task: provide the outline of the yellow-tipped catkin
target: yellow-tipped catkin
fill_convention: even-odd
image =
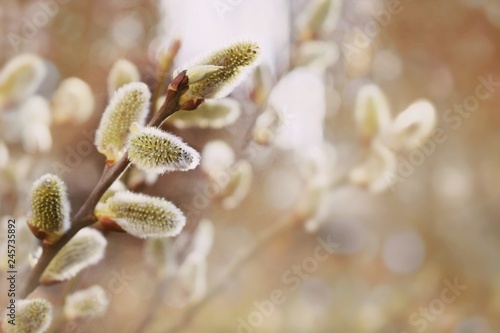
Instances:
[[[199,164],[200,156],[198,152],[183,142],[181,139],[174,135],[155,128],[147,127],[142,127],[134,125],[129,140],[127,148],[129,160],[140,169],[149,172],[160,174],[171,171],[185,171],[193,169]]]
[[[103,316],[107,311],[109,304],[109,300],[104,289],[97,285],[95,285],[89,288],[75,292],[67,296],[64,305],[64,314],[68,320],[73,320],[81,318],[95,318]]]
[[[85,268],[98,262],[103,258],[107,242],[100,232],[94,229],[86,228],[81,230],[61,249],[50,263],[44,272],[41,277],[40,282],[44,284],[49,284],[67,280],[73,277]]]
[[[50,302],[44,299],[36,298],[37,299],[21,300],[17,301],[15,314],[14,317],[14,321],[9,322],[12,318],[7,314],[2,323],[2,330],[6,333],[45,333],[49,327],[52,320],[52,316],[53,308]],[[15,325],[11,324],[15,322]]]
[[[63,181],[55,175],[50,174],[46,174],[34,182],[30,195],[31,214],[28,220],[29,225],[36,237],[45,240],[50,243],[56,242],[69,227],[69,223],[70,207],[66,192],[66,187]]]
[[[238,85],[243,81],[253,68],[257,65],[260,54],[260,48],[256,43],[250,42],[239,42],[214,52],[176,71],[174,75],[183,70],[187,70],[187,75],[190,80],[189,88],[187,92],[182,96],[180,101],[181,105],[189,100],[198,99],[202,99],[221,98],[226,96]]]
[[[314,0],[308,2],[308,6],[298,20],[301,31],[300,36],[302,40],[308,40],[313,39],[322,32],[327,33],[332,31],[336,26],[339,20],[342,7],[343,0]]]
[[[127,140],[130,133],[130,127],[135,121],[143,126],[149,109],[151,94],[147,85],[141,82],[133,82],[122,87],[115,93],[103,114],[102,118],[96,133],[95,143],[99,152],[105,155],[109,161],[115,161],[122,157],[124,153]]]
[[[98,218],[112,219],[125,231],[134,236],[141,238],[155,238],[176,236],[180,233],[186,223],[186,219],[182,211],[173,204],[165,199],[131,192],[118,192],[103,205],[99,205],[95,213]]]
[[[220,140],[214,140],[207,143],[203,148],[202,153],[201,168],[208,176],[210,178],[214,180],[219,176],[227,172],[228,169],[234,164],[235,160],[235,153],[233,149],[226,141]]]
[[[418,148],[420,146],[431,136],[435,129],[437,124],[437,119],[435,107],[430,101],[422,99],[415,102],[397,116],[388,132],[386,142],[391,149],[398,150],[403,149],[410,150]]]
[[[391,114],[387,98],[381,89],[377,85],[371,84],[361,88],[356,98],[355,113],[355,118],[360,135],[364,139],[371,139],[378,135],[391,124]]]
[[[90,86],[84,81],[76,77],[70,77],[61,82],[52,97],[51,104],[55,122],[59,124],[71,123],[76,124],[81,124],[87,121],[93,114],[95,105],[95,98]]]
[[[110,71],[107,79],[108,91],[109,95],[111,95],[117,90],[123,86],[129,83],[136,82],[140,80],[140,75],[139,71],[135,65],[131,62],[125,59],[120,59],[115,62]]]
[[[168,118],[167,119],[167,123],[171,123],[178,128],[209,128],[218,129],[234,123],[241,116],[241,109],[240,105],[236,100],[229,98],[223,98],[225,99],[213,100],[209,100],[199,106],[196,110],[188,111],[180,110]]]
[[[43,59],[35,55],[29,54],[22,54],[11,59],[3,68],[0,72],[0,106],[3,104],[10,104],[19,102],[31,95],[37,90],[45,77],[47,71]]]

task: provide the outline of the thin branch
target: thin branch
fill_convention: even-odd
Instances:
[[[160,95],[164,90],[167,76],[171,70],[175,57],[176,57],[181,45],[180,39],[175,39],[171,44],[166,54],[165,54],[160,57],[160,61],[157,68],[156,79],[157,86],[154,89],[152,97],[152,101],[151,106],[150,115],[154,114],[156,107],[156,102]]]
[[[102,196],[127,168],[130,164],[126,153],[122,159],[110,166],[106,165],[103,171],[102,176],[84,204],[76,214],[73,219],[71,228],[65,233],[57,243],[49,246],[44,246],[42,255],[30,274],[24,289],[20,295],[21,298],[26,298],[39,284],[40,278],[48,265],[63,246],[69,242],[75,235],[80,230],[93,224],[95,220],[93,212],[97,204]],[[188,78],[183,71],[173,81],[169,86],[166,99],[163,105],[148,124],[148,126],[155,127],[159,127],[165,119],[179,110],[179,99],[182,94],[188,87]]]

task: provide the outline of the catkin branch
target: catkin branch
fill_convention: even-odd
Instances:
[[[40,278],[48,265],[63,246],[69,242],[75,235],[80,230],[91,225],[96,221],[93,213],[96,206],[102,196],[108,189],[121,175],[127,168],[131,164],[126,153],[120,160],[112,165],[105,165],[101,178],[89,196],[87,200],[73,218],[70,229],[53,245],[44,245],[43,252],[40,258],[30,274],[24,288],[21,293],[20,298],[26,298],[39,284]],[[158,127],[170,116],[179,110],[179,102],[180,96],[188,89],[188,78],[185,73],[181,71],[169,86],[166,99],[159,111],[158,111],[147,125],[153,127]]]

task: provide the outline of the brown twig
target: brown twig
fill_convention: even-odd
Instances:
[[[310,198],[306,195],[305,200],[299,203],[295,212],[288,217],[279,222],[262,233],[253,247],[243,254],[228,268],[226,272],[205,295],[202,299],[184,311],[178,321],[169,328],[155,331],[154,324],[158,316],[157,315],[149,316],[152,322],[149,326],[150,332],[154,333],[158,332],[165,333],[178,333],[187,326],[194,316],[198,314],[223,288],[228,279],[242,270],[246,265],[249,262],[270,244],[274,240],[286,231],[298,226],[302,226],[310,215],[315,211],[315,206]],[[249,121],[249,125],[242,135],[241,145],[241,149],[245,149],[252,140],[252,132],[255,127],[258,116],[264,111],[269,99],[270,91],[261,92],[261,99],[257,104],[257,110]],[[294,38],[293,26],[290,26],[290,38],[291,48],[296,48],[300,45],[301,41]],[[292,71],[296,66],[293,61],[293,53],[291,50],[290,55],[289,67],[286,72],[279,75],[280,79],[288,72]],[[291,21],[294,12],[291,3],[288,9]],[[146,325],[141,325],[142,331],[146,332]],[[160,313],[161,309],[156,312]]]
[[[171,44],[166,54],[162,55],[158,64],[156,76],[156,82],[157,84],[153,91],[152,100],[151,105],[150,116],[154,115],[156,111],[156,102],[160,95],[164,90],[167,76],[172,68],[174,60],[181,46],[181,43],[179,39],[175,39]]]
[[[95,220],[93,212],[97,204],[102,196],[107,190],[120,176],[127,168],[130,164],[127,154],[111,166],[105,165],[101,178],[89,196],[87,200],[73,218],[71,227],[61,238],[56,244],[44,246],[42,255],[36,265],[31,272],[24,289],[19,296],[25,299],[39,284],[39,280],[45,269],[62,247],[72,239],[78,231],[93,224]],[[184,71],[175,78],[169,86],[166,99],[160,110],[155,115],[148,124],[148,126],[155,127],[159,127],[165,119],[179,110],[179,99],[182,94],[188,87],[188,79]]]

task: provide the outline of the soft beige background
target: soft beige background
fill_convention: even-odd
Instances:
[[[497,0],[402,0],[403,8],[359,55],[347,59],[343,56],[327,73],[325,95],[329,97],[323,122],[324,137],[337,148],[339,170],[348,168],[361,157],[352,116],[355,93],[363,83],[372,82],[379,84],[388,97],[394,115],[419,98],[428,98],[436,105],[440,127],[449,135],[413,174],[386,194],[372,194],[348,184],[337,185],[329,194],[328,211],[318,234],[308,234],[301,227],[285,233],[257,256],[238,274],[230,279],[220,293],[195,316],[183,332],[236,332],[239,317],[246,318],[255,308],[253,302],[267,300],[274,289],[284,290],[287,299],[255,332],[317,333],[344,332],[420,332],[409,320],[413,313],[439,299],[447,281],[457,280],[468,287],[421,332],[486,333],[500,332],[500,290],[499,165],[500,95],[497,91],[455,129],[443,118],[447,110],[475,92],[479,76],[500,79],[500,19]],[[271,80],[276,80],[287,69],[290,28],[290,14],[285,0],[243,0],[221,19],[211,0],[167,1],[75,1],[63,6],[57,16],[23,47],[24,51],[36,52],[53,63],[61,77],[78,76],[90,83],[98,99],[98,106],[92,119],[82,127],[68,127],[53,129],[54,145],[49,155],[35,156],[38,161],[27,182],[50,170],[51,162],[65,159],[66,149],[85,139],[81,131],[95,129],[107,99],[105,76],[113,62],[123,56],[139,65],[144,81],[150,79],[158,48],[167,45],[174,35],[184,38],[185,45],[179,56],[179,62],[233,39],[257,38],[263,45],[265,63],[271,68]],[[270,148],[258,148],[267,161],[254,162],[255,175],[251,193],[238,209],[224,211],[216,203],[204,212],[215,224],[215,243],[208,260],[208,285],[213,284],[236,256],[254,243],[260,233],[291,211],[303,190],[296,161],[292,153]],[[161,333],[187,311],[167,297],[166,305],[152,307],[151,299],[157,292],[153,268],[144,263],[141,241],[122,234],[110,236],[106,259],[98,265],[83,272],[76,283],[77,289],[96,283],[106,287],[119,271],[134,277],[119,293],[113,294],[111,308],[105,318],[79,323],[80,332],[133,332],[148,314],[161,310],[159,321],[152,325]],[[387,5],[372,1],[345,1],[338,28],[325,39],[334,41],[341,47],[351,42],[356,29],[363,30],[374,12]],[[314,253],[318,237],[329,235],[340,245],[337,252],[325,261],[293,292],[282,279],[282,274]],[[0,5],[0,63],[16,54],[5,37],[8,32],[19,31],[23,19],[38,9],[39,2],[3,0]],[[168,197],[185,209],[192,207],[193,189],[204,181],[199,170],[188,174],[168,174],[146,192]],[[74,211],[84,201],[100,174],[103,158],[94,152],[65,177]],[[175,131],[199,151],[209,139],[224,138],[243,156],[247,153],[241,135],[256,108],[245,104],[244,115],[235,125],[221,131],[187,130]],[[1,214],[22,214],[26,207],[26,198],[16,198],[8,184],[3,183]],[[59,304],[63,286],[54,286],[36,292]],[[301,109],[303,119],[322,119],[317,109],[305,107]],[[292,10],[293,23],[307,1],[295,1]],[[397,268],[407,264],[415,268],[408,273],[398,273]],[[315,133],[297,131],[297,137],[308,137]],[[244,96],[246,86],[235,92],[235,96]],[[52,89],[49,81],[44,89]]]

